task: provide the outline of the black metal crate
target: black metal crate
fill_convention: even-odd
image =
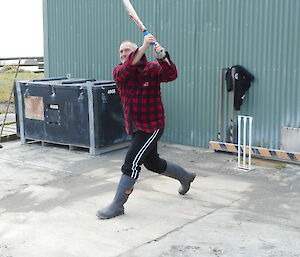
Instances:
[[[16,83],[15,100],[16,105],[17,127],[18,134],[21,138],[22,143],[26,143],[26,139],[38,140],[48,142],[89,148],[92,155],[104,151],[104,147],[116,145],[127,141],[131,138],[125,132],[123,112],[120,99],[116,85],[113,81],[100,81],[80,79],[55,78],[30,81],[20,81]]]

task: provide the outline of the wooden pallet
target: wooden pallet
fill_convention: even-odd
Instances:
[[[16,123],[11,123],[9,124],[5,124],[3,130],[1,137],[1,142],[2,142],[18,139],[17,132]],[[2,125],[1,123],[0,127],[0,129]]]

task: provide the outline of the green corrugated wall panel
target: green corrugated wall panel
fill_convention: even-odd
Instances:
[[[195,19],[196,15],[195,5],[197,4],[198,0],[184,1],[177,1],[168,0],[164,1],[158,1],[157,16],[161,25],[157,27],[157,33],[162,44],[167,46],[173,60],[177,66],[179,74],[178,78],[175,83],[170,83],[163,86],[163,94],[166,105],[167,117],[167,125],[164,140],[187,144],[195,144],[198,135],[195,129],[196,122],[195,117],[196,97],[195,92],[197,85],[195,74],[197,68],[195,65],[197,61],[194,53],[197,46],[195,39],[197,24]],[[168,13],[170,15],[164,15]]]
[[[178,68],[179,76],[176,81],[162,86],[167,116],[167,126],[163,139],[167,141],[198,146],[207,146],[209,141],[216,139],[217,127],[218,71],[220,67],[228,67],[239,63],[247,68],[256,78],[247,94],[240,111],[234,113],[254,116],[253,131],[253,141],[255,145],[273,148],[280,148],[280,130],[282,126],[300,127],[300,90],[298,84],[298,75],[300,71],[300,52],[298,48],[300,41],[299,25],[300,21],[300,0],[159,0],[131,0],[144,23],[159,40],[161,44],[167,47]],[[69,73],[74,77],[85,77],[101,79],[111,79],[111,71],[118,62],[118,51],[119,43],[126,38],[141,44],[143,39],[141,33],[125,12],[121,0],[44,0],[46,76],[60,76]],[[227,127],[229,118],[228,93],[225,95],[223,129]],[[150,52],[147,57],[152,58]]]

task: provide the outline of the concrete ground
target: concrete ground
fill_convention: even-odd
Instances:
[[[176,193],[179,183],[169,178],[151,173],[143,168],[138,182],[125,207],[126,214],[110,220],[98,220],[95,215],[97,210],[104,207],[111,202],[120,176],[120,167],[127,149],[119,150],[94,157],[83,151],[70,151],[65,147],[35,144],[21,145],[19,141],[4,142],[0,154],[0,257],[109,257],[208,257],[212,256],[233,257],[300,257],[300,166],[259,160],[255,160],[255,170],[246,172],[235,169],[237,156],[213,152],[207,149],[160,143],[159,148],[162,157],[195,171],[197,175],[190,191],[184,197]]]

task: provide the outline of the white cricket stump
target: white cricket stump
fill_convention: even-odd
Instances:
[[[238,163],[237,167],[238,169],[247,170],[252,170],[254,169],[251,164],[252,133],[252,124],[253,118],[250,116],[240,116],[239,114],[238,119]],[[242,159],[241,156],[241,151],[243,154]]]

